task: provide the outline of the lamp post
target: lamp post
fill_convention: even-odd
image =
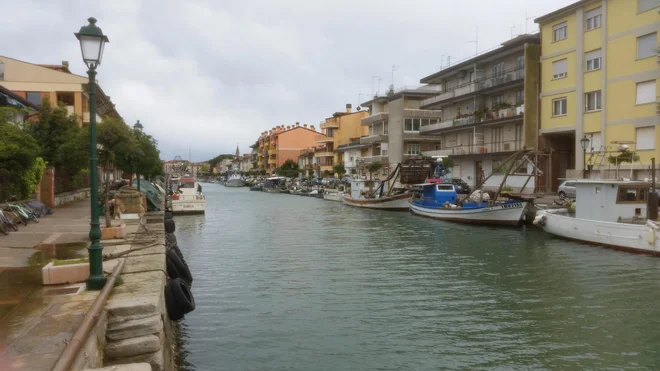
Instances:
[[[91,218],[89,235],[91,243],[88,249],[90,272],[86,287],[90,290],[102,290],[106,280],[103,274],[102,259],[102,252],[103,248],[100,242],[101,234],[99,219],[98,194],[98,166],[96,134],[96,118],[95,83],[96,69],[101,63],[105,43],[109,42],[108,38],[96,24],[97,20],[90,16],[88,25],[81,27],[79,32],[74,34],[79,41],[84,62],[88,69],[87,73],[89,77],[88,86],[90,118],[89,132],[90,146],[90,196]]]
[[[583,150],[583,179],[586,179],[586,149],[590,141],[586,136],[585,134],[580,140],[580,144]]]
[[[138,119],[135,125],[133,126],[134,130],[139,131],[141,134],[143,131],[143,126]],[[136,168],[137,187],[138,192],[140,192],[140,175]]]

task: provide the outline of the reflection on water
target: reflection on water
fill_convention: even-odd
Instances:
[[[208,202],[206,216],[176,217],[178,241],[194,275],[193,291],[197,309],[182,321],[182,370],[359,370],[514,369],[599,369],[603,368],[660,369],[660,296],[654,293],[660,288],[660,259],[582,245],[557,239],[535,228],[510,229],[449,224],[402,213],[359,210],[337,203],[305,197],[261,193],[209,184],[204,187]]]
[[[45,244],[39,245],[29,257],[23,262],[16,262],[15,266],[9,267],[0,267],[0,321],[28,296],[42,287],[42,268],[51,261],[55,259],[61,259],[59,260],[80,258],[86,256],[86,248],[88,244],[84,243],[57,244]]]

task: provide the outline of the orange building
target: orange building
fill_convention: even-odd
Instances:
[[[298,158],[302,150],[316,145],[317,136],[322,134],[316,131],[314,126],[301,125],[297,122],[295,125],[287,126],[281,125],[262,133],[258,141],[258,164],[259,168],[272,172],[278,167],[280,167],[288,160],[292,160],[298,163]]]

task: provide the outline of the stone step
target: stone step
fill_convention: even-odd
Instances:
[[[163,328],[163,324],[160,315],[155,315],[149,317],[123,321],[118,321],[113,323],[109,323],[106,333],[106,338],[110,341],[115,341],[138,337],[160,333]]]
[[[160,338],[155,335],[148,335],[139,337],[116,341],[108,342],[104,349],[104,354],[107,359],[124,359],[130,357],[156,352],[160,350],[161,346]]]
[[[166,369],[164,363],[163,352],[158,351],[156,352],[148,353],[127,358],[115,360],[110,360],[103,363],[106,365],[114,365],[123,364],[129,362],[143,362],[149,364],[151,368],[148,370],[158,371],[162,371]],[[171,367],[166,368],[171,370]]]
[[[129,364],[124,364],[112,366],[96,369],[86,369],[82,371],[152,371],[152,366],[148,363],[131,363]]]
[[[108,300],[106,307],[110,317],[127,317],[129,316],[134,318],[141,317],[146,317],[160,314],[159,298],[154,296],[144,297]]]

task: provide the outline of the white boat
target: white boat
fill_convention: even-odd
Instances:
[[[173,194],[171,198],[172,208],[172,212],[177,215],[184,214],[205,214],[205,197],[203,193],[198,191],[199,183],[196,182],[194,177],[181,177],[179,182],[178,191]]]
[[[343,196],[342,200],[345,204],[356,207],[373,209],[390,210],[408,210],[408,200],[412,197],[412,193],[407,192],[391,195],[387,195],[387,189],[382,185],[378,187],[375,192],[372,187],[367,186],[371,181],[360,179],[352,179],[350,194]]]
[[[227,179],[225,185],[227,187],[243,187],[245,186],[245,182],[243,176],[239,173],[232,173],[227,176]]]
[[[500,202],[473,200],[460,201],[454,185],[450,183],[425,183],[417,186],[421,188],[410,201],[409,207],[414,214],[446,221],[475,224],[517,225],[521,222],[527,203],[515,200]]]
[[[338,189],[328,189],[324,190],[323,195],[324,200],[335,201],[341,202],[343,198],[345,193],[345,189],[342,184]]]
[[[597,180],[579,180],[575,182],[576,192],[575,214],[571,214],[568,209],[547,210],[539,210],[533,224],[540,226],[547,232],[565,238],[637,253],[660,255],[660,227],[657,222],[646,220],[646,214],[650,183],[639,181]]]

